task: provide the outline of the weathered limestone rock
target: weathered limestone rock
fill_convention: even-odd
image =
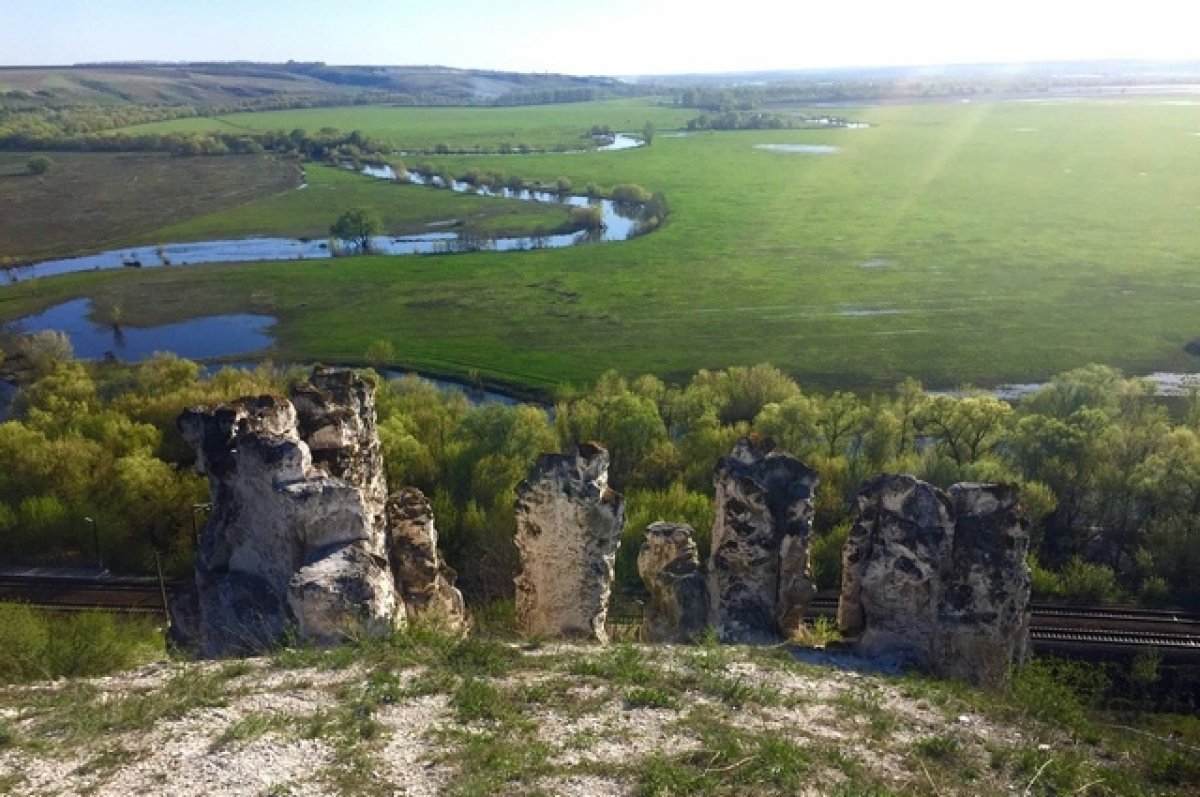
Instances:
[[[715,468],[716,510],[708,577],[709,619],[723,641],[770,643],[799,630],[815,589],[809,573],[808,548],[811,532],[812,495],[818,481],[818,473],[787,453],[775,451],[771,439],[752,437],[738,440],[729,456],[720,460]]]
[[[299,434],[309,447],[314,464],[326,470],[330,474],[362,489],[368,506],[374,513],[372,520],[378,529],[383,527],[383,506],[387,498],[387,485],[377,428],[373,385],[359,378],[352,370],[317,366],[308,383],[296,386],[292,392],[292,402],[296,407]]]
[[[692,528],[686,524],[655,522],[648,527],[637,560],[638,571],[649,593],[643,616],[642,639],[647,642],[695,642],[707,625],[708,604],[706,578],[700,564]]]
[[[884,474],[868,482],[858,496],[855,521],[844,551],[843,585],[839,607],[839,627],[844,636],[856,638],[856,649],[867,655],[891,655],[937,674],[981,684],[999,683],[1010,665],[1023,659],[1027,645],[1030,585],[1027,564],[1028,530],[1015,485],[957,484],[946,493],[913,477]]]
[[[404,571],[406,565],[392,563],[386,519],[386,484],[375,424],[373,387],[348,370],[317,368],[310,383],[295,389],[295,404],[276,395],[247,398],[213,409],[191,408],[177,420],[184,438],[197,451],[197,468],[209,477],[213,511],[197,545],[195,606],[179,608],[179,634],[186,634],[188,612],[194,611],[199,636],[190,643],[204,657],[258,651],[280,642],[290,628],[302,639],[326,645],[356,635],[383,633],[406,622],[406,608],[393,573]],[[462,616],[461,599],[455,613]]]
[[[857,497],[856,516],[843,552],[843,582],[838,612],[839,628],[844,637],[857,637],[857,649],[865,655],[893,655],[926,663],[933,647],[942,577],[950,562],[954,532],[954,510],[948,498],[938,489],[913,477],[883,474],[867,482]]]
[[[950,575],[939,602],[939,627],[934,670],[941,675],[978,684],[1000,683],[1006,677],[1009,666],[1024,661],[1028,648],[1030,576],[1026,558],[1029,541],[1029,525],[1019,501],[1019,489],[1013,485],[959,483],[948,490],[957,515]]]
[[[386,634],[404,619],[403,604],[398,601],[392,576],[386,560],[368,551],[364,540],[330,546],[313,552],[311,562],[298,569],[289,583],[287,599],[290,616],[295,618],[297,637],[319,645],[332,645],[363,636],[378,636]]]
[[[530,636],[557,637],[590,637],[607,642],[605,623],[617,548],[625,519],[623,498],[607,485],[609,457],[605,449],[595,444],[583,444],[574,453],[541,455],[527,478],[517,487],[515,543],[521,558],[521,570],[515,580],[517,625],[520,632]]]
[[[401,590],[401,597],[412,619],[423,619],[454,631],[465,630],[465,610],[462,594],[454,587],[455,573],[440,558],[437,548],[437,536],[432,509],[424,494],[416,488],[406,488],[391,496],[386,505],[389,555],[395,579]]]

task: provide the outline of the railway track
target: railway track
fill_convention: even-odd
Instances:
[[[1034,603],[1031,608],[1030,642],[1035,653],[1102,658],[1130,656],[1151,649],[1168,660],[1200,661],[1200,615],[1177,610],[1130,607],[1090,607],[1066,604]],[[94,572],[55,573],[42,571],[29,573],[0,573],[0,602],[19,602],[39,607],[70,611],[99,608],[130,613],[165,613],[163,590],[155,578],[105,575]],[[825,593],[816,597],[810,607],[810,617],[836,617],[837,597]],[[169,582],[165,587],[168,595],[185,585]],[[640,618],[629,617],[636,623]]]
[[[18,602],[41,608],[69,611],[100,609],[131,613],[165,613],[163,592],[156,578],[73,573],[64,575],[26,575],[0,574],[0,602]],[[178,584],[167,584],[168,594],[178,588]]]

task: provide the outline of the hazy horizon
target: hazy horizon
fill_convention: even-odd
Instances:
[[[864,67],[924,67],[1092,60],[1188,60],[1200,57],[1193,35],[1200,11],[1168,0],[1146,0],[1135,7],[1100,7],[1077,0],[1012,0],[1006,4],[919,0],[900,6],[880,0],[866,0],[836,8],[800,9],[793,3],[744,0],[726,11],[673,0],[613,0],[589,6],[566,5],[538,0],[512,0],[502,5],[475,0],[403,3],[374,0],[345,0],[336,10],[312,0],[261,0],[250,7],[231,0],[210,0],[199,7],[140,0],[4,0],[12,23],[0,27],[0,62],[8,66],[54,66],[96,62],[311,61],[352,65],[429,65],[510,71],[623,76],[778,71]]]

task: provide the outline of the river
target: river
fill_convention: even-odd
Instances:
[[[539,236],[489,237],[468,233],[436,231],[404,236],[376,236],[371,239],[371,248],[374,253],[392,255],[430,255],[480,251],[516,251],[567,247],[590,243],[623,241],[649,230],[644,227],[646,209],[641,205],[585,196],[561,195],[543,191],[477,188],[461,181],[449,186],[453,191],[531,202],[560,204],[569,207],[599,206],[602,214],[602,228]],[[206,263],[234,263],[291,260],[326,259],[336,256],[329,241],[322,239],[267,237],[252,237],[233,240],[216,240],[122,248],[84,256],[44,261],[6,269],[3,279],[11,283],[71,273],[111,269],[172,267]],[[403,181],[389,166],[376,167],[368,166],[361,171],[369,177],[418,185],[445,187],[440,178],[409,172]]]

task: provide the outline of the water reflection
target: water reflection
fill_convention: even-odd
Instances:
[[[205,359],[246,354],[269,348],[274,341],[267,331],[276,321],[270,316],[243,314],[211,316],[152,327],[135,327],[101,323],[91,318],[92,309],[90,299],[78,299],[51,307],[42,313],[20,319],[15,325],[19,331],[26,333],[54,330],[64,332],[70,340],[76,357],[83,359],[100,359],[111,355],[123,361],[141,361],[160,351],[168,351],[189,359]]]

